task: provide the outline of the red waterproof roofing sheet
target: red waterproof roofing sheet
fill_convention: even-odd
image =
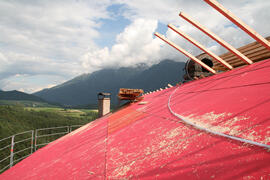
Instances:
[[[188,83],[144,96],[144,103],[138,103],[132,104],[112,114],[108,115],[88,124],[73,132],[51,143],[0,175],[0,179],[80,179],[270,179],[270,154],[269,149],[212,134],[205,131],[197,129],[194,125],[216,132],[222,133],[260,143],[269,146],[270,142],[270,59],[258,63],[217,75]],[[193,125],[188,125],[169,111],[168,104],[169,99],[172,112],[178,114]]]

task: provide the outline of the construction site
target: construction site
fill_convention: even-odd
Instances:
[[[208,4],[232,22],[245,33],[255,40],[237,49],[182,11],[179,16],[228,50],[225,54],[217,55],[184,32],[169,23],[168,28],[204,52],[198,55],[193,55],[160,33],[155,33],[156,37],[187,57],[185,69],[184,81],[163,87],[151,92],[146,92],[142,89],[131,89],[127,87],[120,88],[118,93],[119,107],[115,111],[111,111],[110,102],[111,96],[110,92],[99,92],[97,96],[99,115],[98,119],[75,130],[41,148],[1,174],[0,179],[115,179],[260,179],[265,180],[270,179],[270,44],[270,37],[263,37],[215,0],[203,0]]]

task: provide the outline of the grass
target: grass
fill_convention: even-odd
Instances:
[[[98,116],[97,110],[85,109],[66,109],[58,107],[26,107],[20,104],[14,105],[0,105],[0,139],[19,133],[30,130],[35,130],[35,129],[55,127],[77,125],[83,125],[95,120]],[[25,148],[29,147],[29,141],[28,144],[22,143],[15,145],[14,151],[18,151]],[[6,157],[10,154],[10,149],[8,148],[4,151],[0,151],[0,160]],[[59,135],[59,136],[40,139],[40,143],[50,142],[63,135]],[[10,144],[10,139],[0,142],[0,148]],[[23,152],[16,155],[17,159],[26,155],[30,152]],[[5,162],[0,163],[0,169],[10,162],[8,158]],[[49,130],[43,133],[57,133],[58,131],[53,130]],[[17,138],[29,138],[29,134],[27,135],[23,135]]]
[[[71,125],[84,124],[92,121],[97,118],[98,114],[96,110],[84,109],[66,109],[58,107],[26,107],[19,105],[14,106],[0,106],[0,139],[14,134],[29,130],[52,127]]]
[[[58,107],[54,105],[53,105],[43,102],[28,101],[20,100],[0,100],[0,105],[5,105],[16,106],[20,105],[18,106],[33,107]]]
[[[62,115],[68,117],[75,117],[80,118],[78,117],[88,116],[88,115],[97,113],[97,110],[85,109],[68,109],[56,107],[25,107],[25,110],[39,112],[43,112],[56,113],[60,115]]]

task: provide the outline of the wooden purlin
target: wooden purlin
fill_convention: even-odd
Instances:
[[[254,42],[236,49],[246,56],[251,60],[254,62],[256,62],[270,58],[270,51],[267,49],[261,44],[256,41]],[[221,58],[233,66],[234,68],[246,65],[245,63],[235,56],[231,52],[227,52],[227,53],[220,55],[220,59]],[[214,66],[213,69],[218,70],[227,70],[223,66],[216,62],[214,62]],[[267,40],[270,42],[270,36],[265,38]]]
[[[220,63],[224,66],[229,69],[233,69],[233,67],[221,58],[212,52],[202,45],[197,41],[186,34],[178,29],[174,26],[171,24],[169,24],[168,27],[180,35],[187,40],[200,49],[206,53],[214,59]]]
[[[248,34],[258,42],[262,44],[263,46],[269,50],[270,50],[270,42],[268,41],[264,38],[258,33],[246,24],[232,13],[229,11],[219,3],[215,0],[203,0],[207,3],[222,14],[223,15],[236,25]]]
[[[156,36],[174,48],[183,54],[191,59],[195,62],[199,64],[204,68],[206,69],[213,74],[216,74],[216,71],[204,63],[200,60],[195,57],[191,54],[182,48],[171,41],[162,35],[156,32],[154,35]]]
[[[253,62],[245,56],[235,48],[231,45],[222,39],[214,33],[194,20],[186,14],[182,12],[180,12],[179,16],[181,17],[198,29],[217,42],[225,48],[232,52],[236,56],[240,58],[241,60],[247,64],[252,64]]]

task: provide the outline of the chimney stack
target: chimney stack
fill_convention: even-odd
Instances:
[[[98,93],[98,111],[99,117],[101,117],[109,113],[110,111],[110,100],[111,94],[109,93]]]

